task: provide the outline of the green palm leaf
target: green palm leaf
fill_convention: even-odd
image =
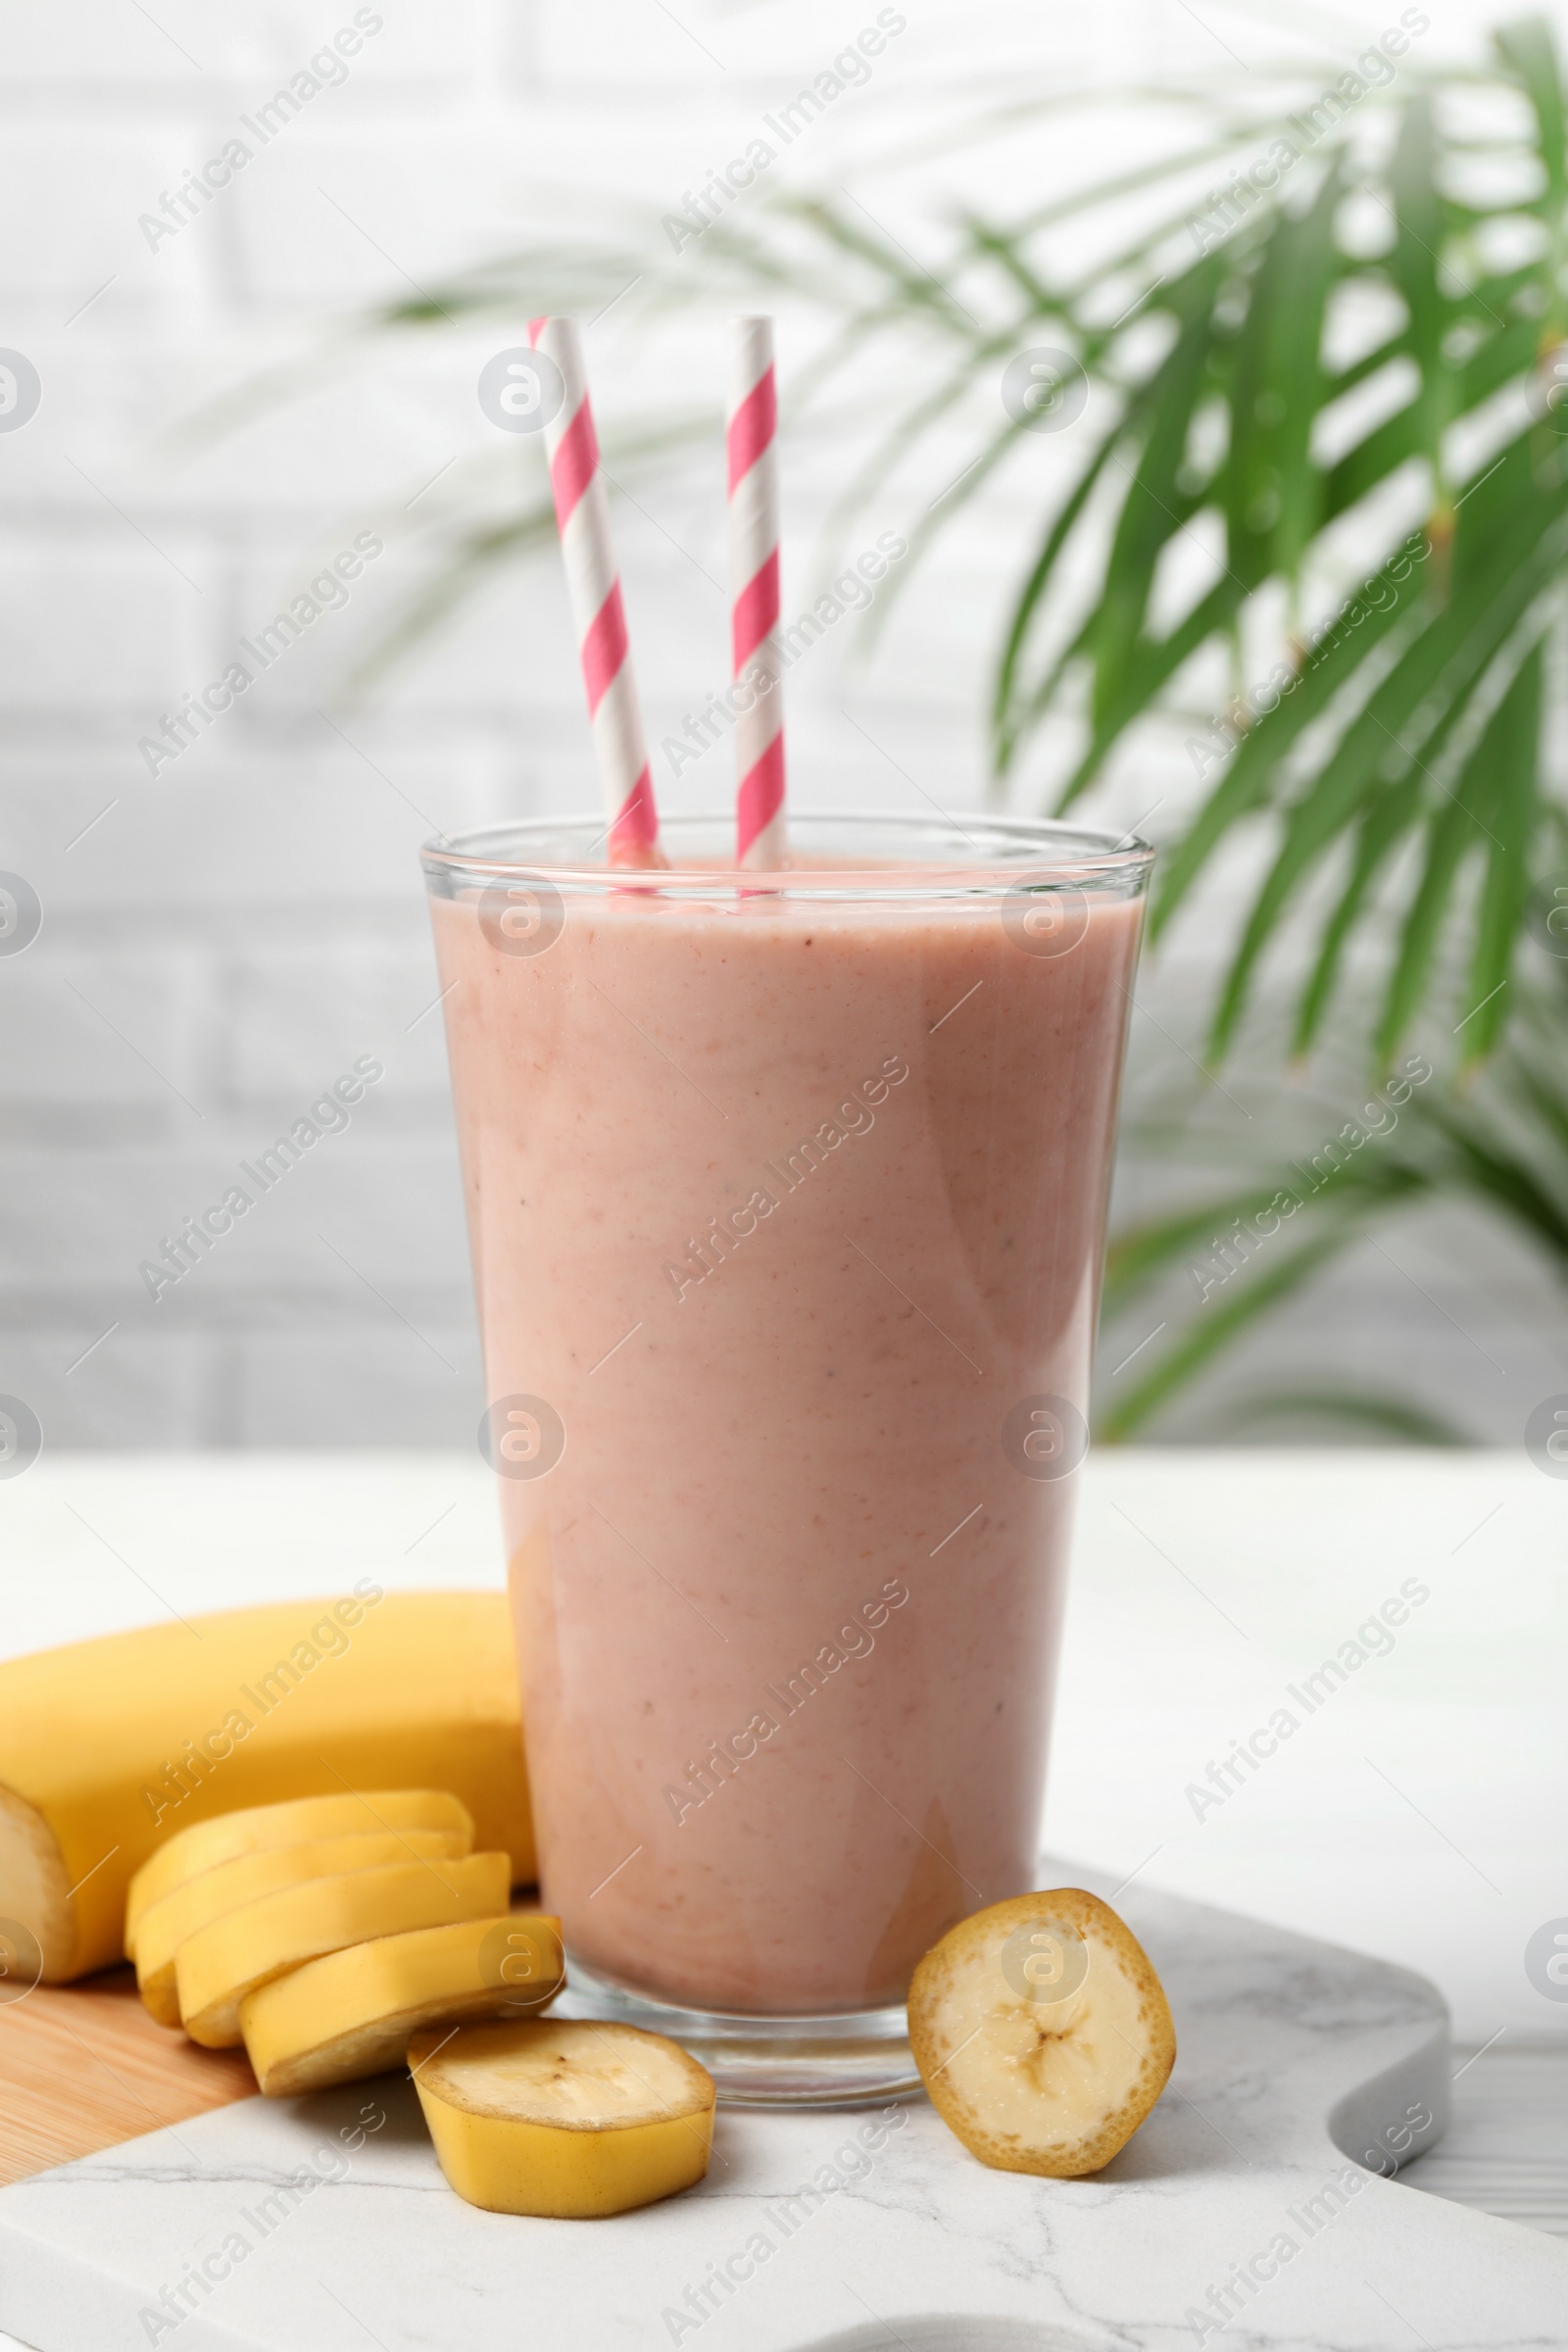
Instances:
[[[1236,663],[1226,717],[1209,725],[1224,770],[1164,857],[1152,921],[1161,936],[1236,828],[1268,819],[1278,834],[1239,937],[1210,1031],[1211,1053],[1232,1051],[1264,959],[1304,907],[1309,952],[1293,1005],[1297,1050],[1315,1048],[1346,958],[1361,940],[1396,943],[1367,1048],[1386,1051],[1427,1003],[1459,941],[1477,1012],[1463,1047],[1479,1062],[1502,1040],[1528,887],[1568,823],[1538,760],[1555,672],[1534,657],[1556,617],[1512,632],[1568,573],[1556,417],[1539,413],[1495,468],[1500,395],[1535,390],[1568,317],[1568,169],[1562,78],[1551,29],[1539,16],[1504,25],[1489,72],[1444,72],[1409,57],[1396,83],[1304,134],[1284,90],[1255,75],[1237,102],[1169,90],[1191,129],[1149,160],[1010,210],[970,204],[923,253],[873,219],[852,189],[756,202],[722,215],[687,256],[616,232],[578,249],[541,241],[384,310],[375,331],[429,335],[483,317],[625,300],[622,315],[762,289],[804,296],[835,328],[800,386],[808,415],[858,359],[889,344],[937,356],[860,462],[832,522],[836,530],[960,419],[981,418],[966,466],[951,452],[869,632],[887,627],[924,554],[1021,450],[1019,429],[998,415],[997,385],[1008,357],[1047,331],[1076,353],[1093,386],[1080,463],[1050,511],[1033,515],[995,666],[991,715],[999,799],[1012,793],[1044,722],[1067,713],[1081,733],[1049,797],[1063,808],[1094,792],[1132,731],[1171,721],[1213,662]],[[477,578],[534,543],[532,528],[490,515],[456,533],[397,627],[402,652]],[[1191,206],[1195,172],[1294,152],[1274,191]],[[1195,527],[1220,534],[1220,565],[1171,619],[1158,589]],[[1076,101],[1056,89],[976,117],[949,144],[1054,122]],[[1446,93],[1462,83],[1525,100],[1529,126],[1462,127]],[[1517,193],[1494,193],[1467,169],[1477,156],[1512,174]],[[1396,117],[1392,142],[1363,135],[1379,107]],[[1100,259],[1086,271],[1062,236],[1072,226]],[[1348,575],[1344,551],[1357,545],[1385,558]]]
[[[1487,736],[1495,768],[1488,840],[1487,866],[1476,928],[1470,978],[1471,1008],[1462,1025],[1466,1062],[1473,1065],[1487,1058],[1500,1034],[1509,1008],[1504,1001],[1531,887],[1530,853],[1538,822],[1537,763],[1542,730],[1544,654],[1539,641],[1527,656],[1497,710]]]
[[[1563,712],[1568,596],[1568,164],[1562,76],[1551,27],[1539,16],[1504,25],[1487,73],[1441,72],[1408,57],[1396,83],[1308,140],[1261,74],[1235,105],[1193,90],[1189,134],[1135,166],[1046,201],[962,210],[921,260],[845,189],[738,207],[680,257],[641,229],[571,248],[543,240],[385,310],[325,347],[312,370],[265,379],[198,420],[214,430],[400,336],[560,309],[644,311],[796,295],[830,323],[825,345],[797,376],[791,423],[842,432],[857,364],[892,351],[910,389],[869,436],[829,526],[835,532],[939,450],[910,549],[870,622],[881,629],[935,541],[989,484],[1019,482],[1015,583],[996,658],[989,714],[997,793],[1064,808],[1096,792],[1127,746],[1169,734],[1223,698],[1203,739],[1221,770],[1161,857],[1152,935],[1163,939],[1216,859],[1250,829],[1263,849],[1212,1013],[1210,1055],[1233,1052],[1288,934],[1293,953],[1284,1026],[1298,1054],[1332,1050],[1331,1010],[1354,1011],[1361,1053],[1384,1056],[1440,1007],[1474,1092],[1414,1104],[1400,1133],[1302,1203],[1303,1221],[1241,1289],[1202,1308],[1116,1401],[1108,1427],[1126,1435],[1350,1243],[1367,1219],[1439,1193],[1461,1196],[1506,1225],[1555,1270],[1568,1267],[1568,1095],[1561,1066],[1564,1005],[1521,949],[1533,882],[1568,859],[1568,806],[1541,751]],[[430,566],[368,666],[410,650],[474,587],[550,537],[548,507],[506,465],[425,539]],[[1092,385],[1076,454],[1049,501],[1008,468],[1029,447],[998,408],[1003,368],[1042,335],[1074,351]],[[1232,1177],[1215,1201],[1115,1238],[1106,1299],[1127,1312],[1215,1227],[1256,1215],[1274,1181],[1253,1167]],[[1193,173],[1218,162],[1242,171],[1276,140],[1298,151],[1273,195],[1239,199],[1225,233],[1189,213]],[[1053,90],[974,119],[971,137],[1053,124],[1074,99]],[[696,414],[634,435],[629,468],[715,430]],[[1467,132],[1448,97],[1454,88],[1511,101],[1515,115]],[[1337,1390],[1338,1405],[1417,1436],[1419,1409]],[[1165,592],[1200,540],[1220,553],[1179,609]],[[1371,950],[1384,968],[1352,997],[1344,974]],[[1045,784],[1021,783],[1037,746],[1055,763]],[[1364,135],[1379,106],[1396,116],[1392,140]]]
[[[1463,1435],[1452,1422],[1382,1393],[1359,1390],[1307,1389],[1240,1396],[1229,1404],[1230,1416],[1239,1425],[1273,1419],[1342,1422],[1410,1444],[1443,1446],[1465,1443]]]
[[[1287,1251],[1232,1299],[1211,1307],[1190,1322],[1179,1339],[1116,1404],[1097,1417],[1096,1434],[1109,1444],[1124,1442],[1145,1426],[1157,1410],[1250,1328],[1306,1283],[1358,1237],[1350,1225],[1337,1222]]]

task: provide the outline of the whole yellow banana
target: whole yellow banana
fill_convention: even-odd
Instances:
[[[488,1592],[386,1592],[365,1578],[341,1597],[273,1603],[143,1628],[0,1663],[0,1931],[18,1927],[37,1941],[44,1982],[65,1982],[122,1959],[128,1880],[159,1845],[192,1823],[242,1807],[349,1790],[426,1787],[452,1790],[473,1815],[479,1846],[510,1854],[514,1884],[532,1883],[535,1861],[506,1595]]]

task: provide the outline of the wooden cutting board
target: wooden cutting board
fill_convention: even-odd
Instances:
[[[244,2051],[209,2051],[157,2025],[137,1998],[134,1972],[127,1965],[64,1987],[37,1986],[23,1998],[0,2004],[0,2183],[13,2181],[251,2096],[258,2087]]]

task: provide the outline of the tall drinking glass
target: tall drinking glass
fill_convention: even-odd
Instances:
[[[718,823],[676,818],[662,827],[669,871],[606,869],[597,820],[513,824],[426,850],[489,1398],[479,1441],[498,1476],[546,1905],[562,1917],[577,2009],[668,2031],[705,2060],[729,2098],[829,2103],[889,2094],[913,2082],[902,2005],[914,1962],[957,1918],[1032,1886],[1076,1471],[1082,1459],[1120,1074],[1151,853],[1142,845],[1041,822],[792,816],[789,870],[737,873]]]

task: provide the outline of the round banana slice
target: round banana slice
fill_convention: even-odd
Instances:
[[[211,2047],[236,2047],[243,2039],[239,2014],[242,2001],[258,1987],[321,1955],[373,1937],[503,1912],[510,1892],[511,1856],[492,1851],[454,1861],[405,1861],[287,1886],[220,1917],[179,1945],[175,1963],[181,2021],[192,2039]]]
[[[541,2009],[558,1993],[565,1978],[557,1919],[510,1913],[383,1936],[316,1959],[249,1994],[241,2004],[240,2020],[247,2050],[261,2089],[267,2096],[298,2095],[373,2075],[402,2064],[412,2035],[426,2027]]]
[[[460,2197],[492,2212],[557,2218],[597,2218],[641,2207],[689,2187],[706,2175],[710,2159],[715,2091],[712,2080],[695,2060],[666,2037],[620,2024],[547,2020],[428,2030],[409,2043],[408,2059],[445,2177]]]
[[[137,1928],[136,1971],[142,2001],[161,2025],[176,2030],[181,2026],[174,1960],[181,1942],[219,1918],[275,1890],[307,1881],[411,1859],[440,1861],[464,1858],[472,1843],[466,1830],[410,1830],[325,1838],[238,1857],[190,1879],[143,1912]]]
[[[956,1926],[921,1959],[907,1997],[910,2043],[928,2093],[950,2129],[981,2161],[997,2169],[1068,2179],[1100,2170],[1124,2145],[1153,2106],[1175,2063],[1175,2033],[1163,1989],[1148,1957],[1119,1917],[1090,1892],[1068,1888],[1020,1896],[986,1909]]]
[[[363,1793],[349,1791],[245,1808],[191,1824],[156,1850],[131,1880],[128,1889],[124,1948],[127,1958],[136,1958],[136,1939],[142,1915],[186,1880],[244,1855],[344,1835],[392,1832],[416,1828],[466,1833],[470,1851],[475,1831],[472,1816],[458,1797],[439,1789],[372,1790]]]

